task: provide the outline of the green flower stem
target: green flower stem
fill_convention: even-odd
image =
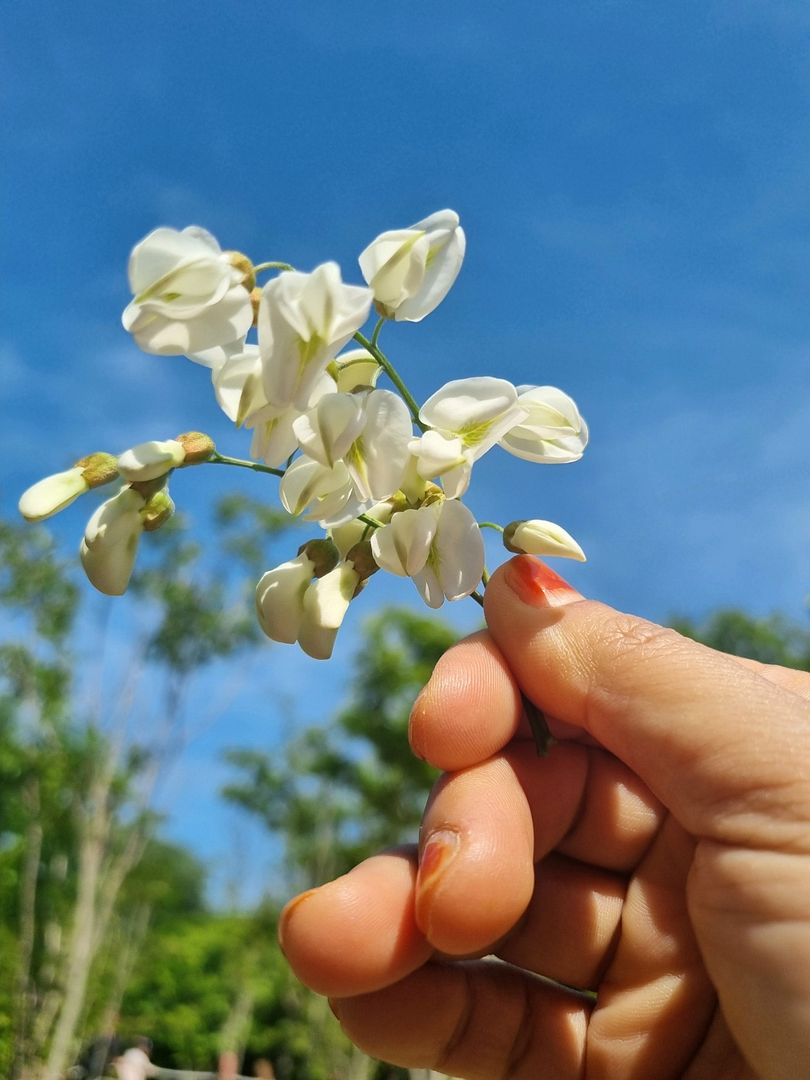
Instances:
[[[419,418],[419,406],[391,362],[379,348],[376,343],[372,334],[372,339],[367,338],[359,331],[353,336],[355,340],[369,352],[383,369],[399,391],[408,406],[415,424],[424,432],[427,428]],[[379,331],[379,322],[374,332],[378,335]]]
[[[216,452],[206,463],[221,464],[235,466],[249,469],[258,472],[270,474],[280,477],[284,477],[284,471],[254,462],[222,455]]]
[[[538,756],[545,757],[555,741],[549,730],[545,715],[525,694],[521,693],[521,699],[526,717],[530,727]]]
[[[489,528],[497,531],[502,534],[504,533],[504,527],[496,523],[484,521],[485,522],[478,522],[479,528]]]
[[[376,529],[384,527],[384,524],[371,516],[366,514],[358,514],[358,519],[371,528]]]
[[[490,579],[490,574],[487,567],[485,566],[482,573],[481,581],[485,589],[488,584]]]
[[[268,261],[255,265],[253,268],[254,275],[267,270],[278,269],[276,270],[289,271],[294,270],[294,267],[288,263],[276,261]]]
[[[374,328],[370,339],[372,346],[377,347],[378,339],[383,326],[387,320],[383,317],[380,317]]]
[[[473,591],[473,592],[469,594],[471,599],[477,602],[483,609],[484,603],[483,597],[477,591]]]

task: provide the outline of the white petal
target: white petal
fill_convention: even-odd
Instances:
[[[345,459],[360,499],[379,501],[385,499],[398,490],[410,457],[409,444],[412,437],[412,422],[407,406],[397,394],[386,390],[373,390],[365,398],[363,411],[364,425],[361,436]]]
[[[342,563],[323,577],[312,583],[306,591],[303,601],[303,615],[298,637],[299,643],[304,652],[316,659],[329,659],[332,653],[337,632],[344,618],[359,581],[359,576],[350,563]]]
[[[439,477],[465,463],[464,447],[460,438],[446,435],[434,430],[428,430],[418,437],[409,441],[409,451],[415,458],[418,475],[425,479]]]
[[[298,515],[314,501],[335,492],[351,491],[351,483],[345,466],[341,463],[330,469],[306,457],[302,457],[292,463],[279,484],[279,497],[286,510],[291,514]]]
[[[439,248],[432,244],[423,281],[417,293],[403,302],[398,308],[395,314],[396,321],[420,321],[433,311],[445,297],[455,281],[462,265],[466,247],[466,239],[462,228],[457,228],[446,237],[442,237],[443,242]]]
[[[292,407],[280,412],[269,405],[248,417],[245,423],[245,428],[254,430],[250,448],[250,456],[254,459],[263,459],[269,467],[280,468],[296,450],[298,443],[292,426],[299,413]]]
[[[83,568],[91,584],[98,590],[106,595],[114,596],[121,595],[126,591],[134,568],[141,531],[131,531],[117,542],[102,543],[91,546],[83,539],[80,545],[80,557]]]
[[[440,512],[440,503],[428,507],[401,511],[393,515],[390,523],[383,528],[375,530],[371,538],[372,554],[379,567],[399,576],[413,576],[422,570],[428,558],[435,533]]]
[[[430,565],[426,565],[421,571],[413,575],[413,582],[424,602],[430,607],[436,609],[442,606],[445,596],[436,573]]]
[[[124,479],[133,482],[143,482],[158,478],[184,462],[185,458],[185,448],[175,440],[151,440],[131,448],[119,455],[117,465],[119,472]]]
[[[257,349],[256,345],[246,345],[243,338],[210,348],[194,354],[188,355],[187,359],[210,369],[214,375],[225,362],[247,351]]]
[[[286,562],[265,573],[256,586],[256,608],[259,623],[265,634],[273,640],[284,643],[294,643],[297,639],[302,617],[304,595],[312,580],[314,565],[306,555],[302,554],[295,559]]]
[[[76,498],[88,491],[88,485],[83,476],[83,469],[78,466],[44,478],[28,488],[19,499],[18,508],[22,516],[30,523],[44,520],[71,504]]]
[[[461,498],[468,490],[471,478],[472,467],[470,463],[466,461],[441,475],[441,483],[446,496],[449,500]]]
[[[367,386],[375,386],[382,369],[374,358],[363,348],[348,351],[336,357],[334,362],[337,366],[337,390],[344,393],[348,393],[360,387]]]
[[[441,587],[448,600],[455,600],[470,594],[480,582],[484,567],[484,544],[479,527],[471,511],[461,503],[454,500],[446,500],[443,505],[432,550],[437,556],[436,569]]]
[[[183,264],[202,257],[215,258],[221,253],[220,246],[210,233],[198,227],[191,226],[182,231],[166,227],[158,228],[149,234],[133,248],[129,261],[128,272],[131,291],[136,295],[142,292]]]
[[[241,425],[250,416],[266,404],[261,378],[261,360],[258,347],[254,345],[245,345],[242,351],[222,361],[212,372],[212,382],[217,401],[225,415],[237,425]]]
[[[424,280],[430,247],[428,237],[415,230],[401,230],[392,233],[382,234],[360,255],[360,265],[364,276],[373,289],[375,299],[385,307],[395,312],[399,306],[420,289]]]
[[[510,411],[518,403],[517,391],[511,383],[505,380],[489,377],[474,377],[448,382],[429,398],[420,409],[420,419],[430,427],[451,435],[469,433],[486,426]]]
[[[216,346],[232,342],[245,336],[253,321],[253,310],[248,292],[240,285],[230,289],[218,304],[204,310],[199,316],[191,319],[174,319],[140,310],[136,319],[130,321],[128,326],[139,346],[147,352],[158,355],[180,355],[197,354]],[[125,318],[135,310],[135,305],[131,304],[125,311]]]
[[[352,444],[358,437],[364,426],[364,413],[362,400],[355,395],[338,393],[323,395],[314,408],[294,421],[293,428],[302,450],[310,457],[331,469],[337,460],[344,458]]]
[[[140,533],[142,526],[140,513],[146,504],[146,500],[140,493],[129,487],[123,487],[116,495],[104,501],[91,516],[85,528],[84,541],[90,547],[107,542],[116,544],[133,532]]]

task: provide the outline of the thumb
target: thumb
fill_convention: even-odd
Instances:
[[[585,599],[553,571],[529,555],[513,558],[496,572],[485,591],[485,613],[490,632],[524,693],[546,714],[583,730],[629,766],[691,833],[727,843],[771,847],[806,847],[810,802],[806,777],[810,775],[809,718],[806,702],[730,658],[691,641],[673,631]]]

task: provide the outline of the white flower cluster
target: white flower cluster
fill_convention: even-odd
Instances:
[[[481,528],[463,500],[475,461],[496,445],[519,458],[540,463],[572,462],[582,456],[589,431],[572,399],[554,386],[516,386],[503,379],[484,375],[447,382],[419,407],[377,341],[386,320],[419,322],[440,304],[458,275],[466,248],[457,213],[445,209],[408,228],[381,233],[358,257],[366,286],[344,284],[339,267],[330,261],[305,274],[283,263],[254,264],[240,252],[226,251],[202,228],[158,228],[132,249],[128,275],[134,297],[123,313],[123,325],[147,353],[184,356],[211,369],[215,399],[231,422],[252,431],[252,468],[280,476],[279,497],[288,513],[318,524],[327,534],[302,546],[297,557],[265,573],[257,586],[256,601],[260,627],[275,641],[299,644],[311,657],[328,658],[350,602],[377,568],[410,579],[430,607],[471,595],[487,577]],[[121,476],[126,485],[91,516],[81,547],[82,563],[92,583],[104,592],[120,595],[128,585],[141,532],[160,527],[173,512],[166,481],[174,469],[197,463],[250,464],[221,456],[208,436],[190,433],[172,440],[145,443],[117,456],[97,454],[31,487],[20,500],[20,510],[28,520],[39,520],[70,504],[80,493]],[[508,550],[585,559],[580,547],[565,530],[551,522],[535,519],[499,527]],[[374,304],[379,319],[369,339],[360,333]],[[261,289],[255,284],[258,273],[278,271]],[[383,372],[395,389],[376,386]]]

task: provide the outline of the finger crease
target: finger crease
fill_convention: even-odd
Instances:
[[[529,981],[521,980],[523,988],[523,1006],[520,1019],[507,1060],[506,1068],[503,1074],[503,1080],[509,1080],[516,1075],[519,1067],[527,1058],[531,1049],[533,1030],[531,1023],[533,1008],[533,1000]]]
[[[473,983],[469,970],[462,965],[458,965],[457,969],[463,973],[465,982],[465,1003],[460,1016],[451,1035],[439,1057],[435,1068],[442,1072],[449,1072],[444,1066],[449,1063],[456,1049],[465,1040],[474,1010],[475,1002],[475,993]]]

